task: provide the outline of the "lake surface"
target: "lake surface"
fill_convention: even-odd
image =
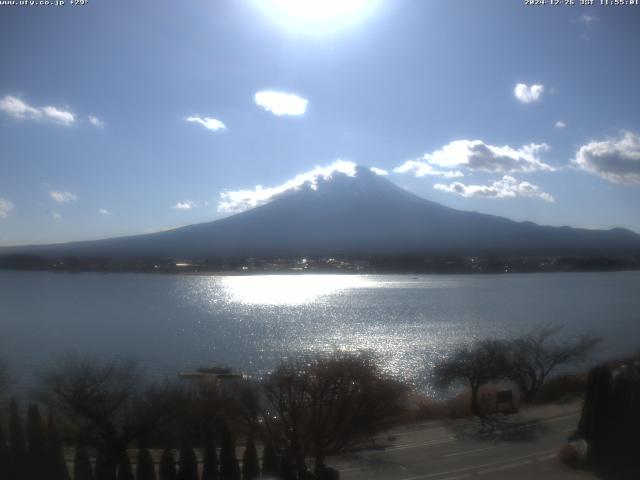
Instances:
[[[177,372],[214,364],[225,364],[249,374],[267,373],[283,356],[334,350],[370,350],[379,356],[385,370],[428,391],[428,370],[436,359],[447,354],[457,343],[484,337],[511,337],[543,323],[564,324],[566,334],[592,332],[606,337],[598,358],[620,356],[640,349],[640,272],[479,275],[309,275],[217,276],[26,272],[0,271],[0,357],[6,358],[22,389],[34,384],[34,373],[44,369],[66,351],[104,355],[137,356],[149,374],[174,376]]]

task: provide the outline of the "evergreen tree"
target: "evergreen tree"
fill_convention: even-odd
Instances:
[[[93,480],[94,478],[92,471],[90,459],[88,453],[86,449],[82,444],[78,444],[75,449],[74,466],[74,480]]]
[[[280,460],[279,477],[283,480],[295,480],[296,478],[295,470],[292,462],[290,456],[285,454],[281,456]]]
[[[231,433],[226,424],[223,428],[223,432],[222,445],[220,455],[220,480],[240,480],[240,468],[239,468],[235,451],[235,444]]]
[[[4,478],[9,476],[9,448],[7,443],[2,425],[0,425],[0,478]]]
[[[137,460],[136,476],[136,480],[156,480],[155,470],[152,457],[150,452],[145,448],[140,448],[138,453]]]
[[[264,448],[262,462],[262,477],[276,477],[279,473],[279,464],[278,457],[275,450],[271,444],[267,444]]]
[[[177,475],[174,456],[171,450],[167,448],[164,451],[161,457],[159,468],[159,480],[177,480],[178,476]]]
[[[10,416],[9,435],[10,439],[9,460],[9,477],[13,480],[23,480],[27,478],[27,451],[21,421],[17,404],[15,400],[12,400],[10,410]]]
[[[95,480],[116,480],[116,473],[105,459],[105,454],[102,448],[98,449],[96,461],[95,466]]]
[[[29,476],[32,480],[40,480],[46,477],[47,473],[46,466],[46,447],[45,432],[41,416],[37,405],[33,404],[28,406],[27,417],[27,432],[28,454]]]
[[[205,441],[204,456],[204,462],[201,480],[218,480],[218,461],[215,442],[212,435],[208,435]]]
[[[257,452],[255,445],[252,439],[248,438],[243,457],[242,478],[244,480],[254,480],[259,479],[260,475],[258,459]]]
[[[181,448],[179,458],[179,474],[178,476],[179,480],[198,480],[198,465],[197,458],[193,449],[185,445]]]
[[[64,453],[58,434],[54,418],[50,411],[48,418],[47,427],[47,443],[46,447],[47,451],[47,462],[48,480],[70,480],[70,477],[64,457]]]
[[[118,467],[117,480],[134,480],[133,472],[128,454],[125,452],[121,457]]]

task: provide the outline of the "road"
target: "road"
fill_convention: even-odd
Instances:
[[[531,409],[527,413],[497,418],[488,423],[482,431],[479,421],[468,419],[445,422],[431,422],[407,427],[390,432],[389,437],[381,438],[379,448],[364,451],[335,459],[330,465],[340,470],[342,480],[452,480],[471,478],[492,480],[508,479],[583,480],[597,478],[588,473],[567,467],[558,460],[557,453],[568,437],[575,429],[579,418],[580,406],[573,404],[564,406],[550,406]]]

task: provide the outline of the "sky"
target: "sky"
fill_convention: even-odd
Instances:
[[[640,55],[640,7],[560,5],[527,6],[520,0],[468,0],[457,2],[410,0],[153,0],[90,0],[83,5],[0,5],[0,245],[63,242],[151,232],[220,218],[261,203],[312,175],[363,164],[413,193],[448,206],[548,224],[600,228],[626,227],[640,233]]]

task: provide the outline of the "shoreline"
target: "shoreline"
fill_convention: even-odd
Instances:
[[[16,268],[0,268],[0,272],[43,272],[65,274],[99,273],[104,274],[138,274],[159,275],[229,277],[236,276],[241,277],[285,275],[297,276],[302,275],[321,275],[360,276],[373,275],[436,276],[454,275],[459,276],[492,276],[533,274],[594,273],[640,272],[640,267],[612,269],[560,269],[517,271],[404,271],[384,270],[380,271],[372,270],[306,270],[302,271],[288,270],[271,270],[249,271],[227,270],[184,271],[129,269],[116,270],[102,269],[72,269],[56,268],[38,269]]]

